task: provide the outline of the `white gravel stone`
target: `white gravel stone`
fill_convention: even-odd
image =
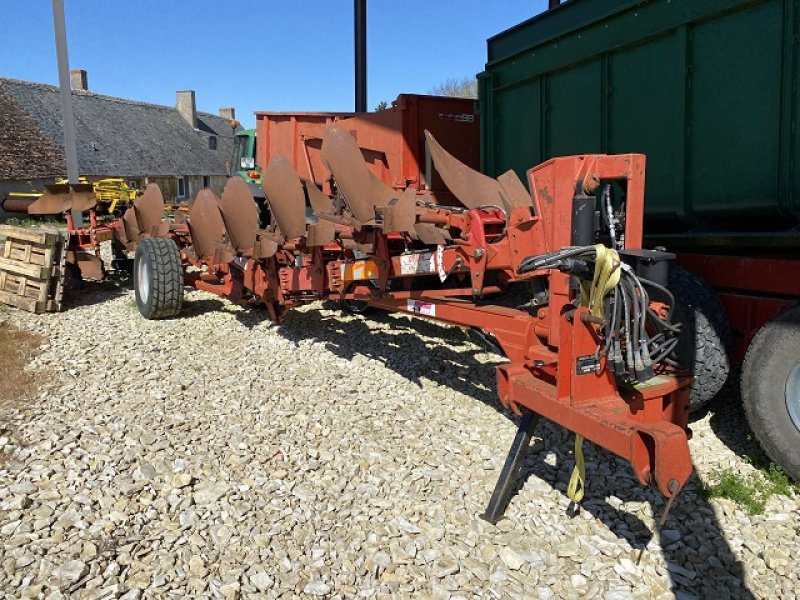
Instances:
[[[201,505],[212,504],[227,494],[229,490],[229,485],[222,483],[217,483],[195,490],[193,498],[196,504]]]
[[[306,594],[314,596],[324,596],[330,593],[331,590],[329,585],[321,581],[312,581],[305,585],[303,592]]]
[[[496,401],[494,368],[504,360],[471,342],[461,330],[383,313],[355,317],[318,303],[292,312],[280,328],[269,324],[262,311],[234,306],[206,293],[188,291],[181,318],[147,322],[138,315],[129,289],[102,284],[107,289],[84,292],[80,303],[59,314],[33,315],[14,310],[0,312],[0,317],[45,339],[29,366],[46,374],[38,400],[9,412],[0,426],[0,521],[0,588],[20,597],[141,598],[329,597],[334,598],[604,598],[610,600],[678,597],[800,597],[799,498],[772,497],[764,515],[750,515],[730,500],[705,500],[692,480],[678,498],[662,533],[652,534],[665,502],[656,491],[639,485],[627,464],[586,443],[587,494],[577,518],[570,517],[565,490],[573,464],[573,437],[544,420],[538,425],[524,471],[527,476],[497,527],[480,520],[515,432],[515,423]],[[748,444],[736,402],[721,402],[692,424],[691,451],[700,479],[709,480],[723,467],[749,475],[755,468],[730,448]],[[112,333],[87,340],[86,330]],[[640,565],[634,562],[641,546],[647,545]]]
[[[433,575],[438,578],[444,578],[450,575],[454,575],[459,572],[460,568],[456,560],[445,558],[435,559],[432,566],[433,570]]]
[[[88,573],[88,567],[82,560],[71,560],[57,567],[53,572],[53,576],[63,585],[69,585],[78,581]]]
[[[187,473],[180,472],[175,474],[174,474],[171,480],[172,486],[176,488],[182,488],[186,487],[191,484],[192,480],[192,476]],[[195,498],[196,502],[197,500],[196,496]]]
[[[264,592],[273,587],[274,581],[266,572],[262,571],[257,573],[256,573],[249,576],[250,581],[259,591]]]
[[[515,571],[520,569],[525,562],[523,558],[513,550],[507,547],[502,547],[499,552],[499,555],[504,564],[510,569]]]

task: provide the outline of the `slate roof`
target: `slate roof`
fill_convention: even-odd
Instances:
[[[38,125],[0,88],[0,179],[31,179],[48,177],[57,172],[66,171],[61,148],[47,137]]]
[[[193,130],[174,107],[151,104],[81,91],[73,91],[79,171],[81,175],[142,177],[149,176],[225,175],[225,160],[232,158],[233,132],[228,121],[220,116],[197,112],[198,130]],[[0,127],[0,178],[22,179],[36,177],[64,175],[63,134],[59,88],[47,84],[0,78]],[[36,160],[31,159],[31,147],[43,147]],[[6,155],[12,155],[9,161],[12,177],[6,177]],[[209,148],[210,136],[217,136],[216,151]],[[59,148],[56,156],[52,151],[52,144]]]

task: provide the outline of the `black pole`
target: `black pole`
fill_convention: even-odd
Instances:
[[[366,0],[354,0],[355,59],[355,112],[367,112],[367,45]]]
[[[487,508],[481,518],[492,524],[496,524],[503,516],[517,484],[520,471],[525,459],[533,432],[539,420],[539,415],[526,409],[520,420],[517,433],[510,449]]]

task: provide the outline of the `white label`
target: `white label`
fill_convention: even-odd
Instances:
[[[442,120],[446,120],[458,122],[473,123],[475,119],[475,115],[467,113],[439,113],[439,118]]]
[[[421,254],[412,254],[400,255],[400,269],[402,275],[410,275],[424,273],[430,273],[434,272],[434,257],[432,253],[428,252]]]
[[[429,302],[418,300],[409,299],[407,302],[407,311],[427,316],[432,316],[433,318],[436,314],[435,304]]]
[[[444,268],[443,257],[444,245],[438,245],[436,253],[436,259],[438,274],[441,282],[444,282],[446,279],[448,274],[446,272]]]

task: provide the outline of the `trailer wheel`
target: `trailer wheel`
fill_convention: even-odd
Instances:
[[[134,261],[134,284],[136,303],[141,315],[147,319],[162,319],[176,316],[181,309],[183,298],[183,272],[178,248],[173,240],[166,238],[144,238],[137,243]]]
[[[364,301],[354,300],[341,300],[340,304],[343,310],[352,314],[363,314],[368,311],[370,307],[368,303]]]
[[[695,411],[711,401],[720,391],[727,381],[731,368],[729,353],[732,335],[730,326],[723,306],[712,288],[698,276],[679,266],[671,265],[669,272],[669,288],[676,300],[675,320],[682,322],[682,330],[676,350],[676,355],[680,363],[686,367],[691,368],[694,374],[694,380],[690,388],[690,411]]]
[[[756,437],[770,458],[784,469],[786,473],[800,482],[800,304],[788,308],[760,329],[749,346],[743,366],[741,379],[743,403],[748,422]]]

